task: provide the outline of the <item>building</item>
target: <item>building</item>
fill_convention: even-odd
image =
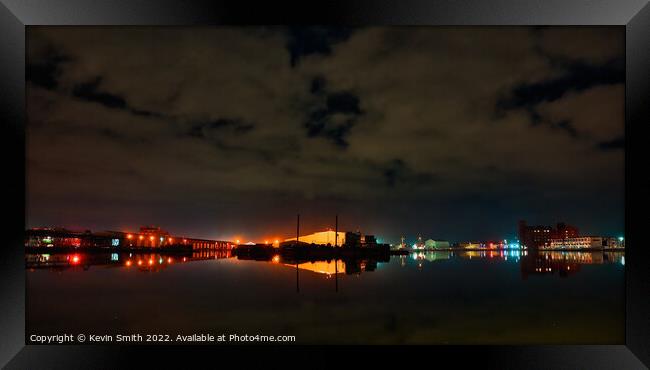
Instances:
[[[556,239],[573,238],[579,236],[578,228],[574,226],[558,223],[556,228],[544,225],[528,226],[524,220],[518,222],[518,237],[521,245],[530,248],[538,248],[549,247],[551,239]]]
[[[459,242],[458,245],[458,247],[466,249],[473,249],[484,248],[484,244],[483,243],[475,242]]]
[[[595,249],[612,248],[621,248],[621,244],[619,243],[619,239],[611,237],[591,236],[581,236],[581,237],[553,239],[551,240],[548,249],[578,249],[591,248]]]
[[[557,223],[556,229],[552,230],[552,238],[554,239],[571,238],[575,238],[579,236],[579,233],[577,227],[571,225],[567,225],[564,223]]]
[[[341,246],[346,243],[346,237],[348,233],[344,232],[338,232],[338,238],[337,236],[337,232],[329,230],[328,231],[318,232],[306,235],[300,236],[299,241],[304,243],[311,244],[324,245]],[[292,238],[285,239],[285,242],[295,241],[296,237]]]
[[[326,245],[342,247],[372,247],[377,246],[377,241],[375,235],[364,235],[359,232],[338,232],[338,238],[337,236],[337,232],[329,230],[327,231],[311,233],[313,234],[302,235],[298,238],[300,243],[321,245]],[[285,239],[283,244],[297,240],[296,237]]]
[[[366,236],[362,236],[362,241],[361,239],[362,245],[370,247],[375,246],[377,245],[377,241],[375,236],[373,235],[364,235]]]
[[[62,228],[36,228],[27,230],[25,237],[25,247],[45,247],[84,248],[88,247],[103,248],[150,248],[189,247],[193,250],[210,249],[230,249],[234,246],[233,242],[193,238],[180,236],[174,236],[159,227],[151,226],[141,226],[139,232],[105,231],[98,232],[84,231],[73,231]]]
[[[449,241],[428,239],[424,243],[425,248],[429,249],[440,248],[450,248],[450,243],[448,242]]]

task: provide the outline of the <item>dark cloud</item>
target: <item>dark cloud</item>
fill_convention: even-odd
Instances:
[[[343,42],[349,38],[353,30],[349,28],[337,27],[313,26],[310,27],[296,26],[288,28],[288,35],[287,48],[289,52],[291,66],[296,67],[301,58],[314,54],[320,54],[327,55],[331,53],[333,44]]]
[[[38,55],[28,57],[26,68],[26,81],[38,86],[48,89],[54,89],[58,87],[58,78],[61,72],[61,65],[71,60],[70,58],[55,50],[51,47],[47,47]]]
[[[582,91],[600,85],[610,85],[623,83],[625,78],[624,67],[624,58],[619,57],[599,65],[593,65],[581,62],[568,62],[562,67],[564,71],[561,76],[551,79],[539,82],[522,84],[516,87],[508,97],[499,100],[498,104],[498,108],[503,109],[509,109],[533,106],[542,102],[554,101],[560,98],[569,91]]]
[[[331,141],[337,146],[341,148],[346,148],[349,144],[346,139],[352,129],[363,112],[360,106],[360,98],[353,93],[348,91],[342,91],[328,92],[326,89],[326,80],[319,76],[311,80],[310,93],[319,98],[315,108],[309,112],[308,118],[304,124],[308,137],[324,137]]]
[[[127,106],[126,101],[122,97],[105,92],[100,91],[99,88],[101,81],[101,77],[97,77],[91,81],[76,85],[73,89],[72,93],[74,96],[91,102],[95,102],[103,105],[109,108],[125,109]]]
[[[100,88],[102,79],[99,75],[90,81],[73,86],[72,95],[78,98],[91,102],[98,103],[108,108],[128,110],[131,114],[142,116],[152,116],[163,117],[159,114],[154,112],[134,108],[129,106],[124,98],[118,95],[103,91]]]
[[[237,119],[230,119],[222,118],[212,121],[194,124],[189,128],[188,134],[193,137],[200,138],[212,138],[222,133],[227,132],[239,135],[244,134],[254,129],[254,125],[250,123],[247,123]]]
[[[407,186],[412,185],[419,186],[431,184],[436,178],[432,173],[416,172],[406,164],[404,160],[400,159],[395,159],[387,164],[383,170],[383,175],[386,185],[391,188],[406,184]]]
[[[605,141],[598,143],[598,147],[600,150],[607,151],[611,150],[624,149],[625,145],[625,139],[624,137],[620,137],[609,141]]]

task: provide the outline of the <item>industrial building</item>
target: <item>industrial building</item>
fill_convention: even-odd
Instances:
[[[374,235],[365,235],[358,232],[337,232],[329,230],[327,231],[317,232],[310,234],[299,236],[299,242],[303,243],[321,245],[327,245],[339,247],[365,247],[376,246],[377,242]],[[285,243],[295,241],[296,237],[283,240]]]
[[[167,231],[155,226],[142,226],[138,232],[109,231],[93,232],[89,230],[75,231],[62,228],[34,228],[26,231],[25,240],[25,247],[40,248],[56,247],[71,248],[84,248],[88,247],[101,248],[154,248],[187,247],[193,250],[210,249],[232,249],[234,243],[227,241],[222,241],[193,238],[181,236],[173,236]]]

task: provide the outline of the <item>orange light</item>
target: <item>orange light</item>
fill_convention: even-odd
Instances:
[[[169,243],[172,243],[173,239],[171,237],[169,238],[168,239]]]
[[[148,263],[149,265],[153,265],[153,261],[154,263],[153,259],[149,259]]]
[[[240,240],[238,238],[236,241],[237,244],[240,244]]]
[[[132,239],[133,236],[130,234],[128,234],[127,237],[127,239]]]
[[[280,256],[279,255],[275,255],[272,259],[272,262],[275,263],[279,263],[280,259]]]
[[[141,234],[139,237],[140,241],[141,240],[144,238]]]
[[[154,236],[150,236],[149,238],[152,242],[154,240]]]
[[[264,243],[268,245],[268,240],[265,240]]]
[[[274,242],[276,244],[280,243],[278,242],[280,241],[276,239]]]
[[[142,266],[142,260],[138,260],[137,264],[140,266],[141,264]]]
[[[129,259],[127,262],[126,260],[126,266],[128,267],[132,265],[132,263]]]
[[[172,263],[172,258],[171,257],[167,259],[167,263]]]
[[[183,242],[186,243],[187,243],[187,239],[183,239]]]
[[[76,264],[77,263],[79,263],[80,259],[81,258],[77,255],[74,255],[72,258],[72,262]]]

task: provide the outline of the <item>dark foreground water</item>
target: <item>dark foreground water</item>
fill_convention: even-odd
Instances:
[[[475,252],[431,252],[392,257],[386,262],[367,260],[306,262],[297,267],[277,257],[270,261],[239,260],[225,253],[183,256],[111,254],[103,255],[27,255],[27,334],[169,334],[192,334],[196,333],[227,334],[296,335],[296,343],[423,344],[624,343],[624,253],[551,252],[534,254],[512,251]]]

